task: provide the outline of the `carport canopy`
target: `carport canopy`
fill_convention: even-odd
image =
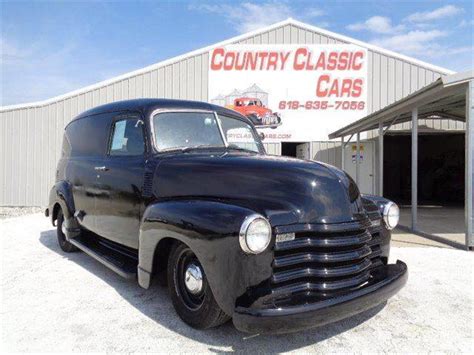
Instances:
[[[473,209],[474,199],[473,193],[474,137],[474,70],[442,76],[434,82],[407,96],[385,107],[330,134],[329,139],[340,138],[344,147],[345,143],[345,137],[350,135],[349,142],[355,134],[357,138],[357,153],[356,158],[358,164],[360,158],[360,133],[372,130],[378,129],[379,160],[378,165],[378,184],[377,191],[379,195],[383,195],[383,137],[386,131],[395,123],[412,122],[411,135],[411,208],[411,229],[415,232],[422,232],[417,229],[417,219],[418,193],[417,189],[418,173],[418,119],[450,119],[465,122],[465,244],[468,249],[474,249],[473,227],[474,215]],[[359,164],[356,165],[356,182],[359,183]],[[342,160],[344,168],[344,153],[342,153]]]

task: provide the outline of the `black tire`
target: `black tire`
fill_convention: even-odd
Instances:
[[[215,300],[204,273],[202,270],[202,291],[197,295],[190,293],[184,282],[185,271],[190,263],[202,268],[197,258],[188,246],[180,243],[172,249],[169,258],[167,271],[168,285],[171,298],[175,309],[180,318],[191,327],[199,329],[206,329],[218,326],[228,321],[230,317],[222,311]]]
[[[78,248],[66,240],[66,236],[64,234],[62,230],[62,227],[64,222],[64,218],[62,210],[59,210],[57,218],[57,237],[60,248],[65,252],[69,253],[71,252],[75,252],[79,250]]]

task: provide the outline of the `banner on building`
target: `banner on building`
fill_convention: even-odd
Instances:
[[[209,102],[231,108],[247,116],[266,137],[265,141],[292,141],[296,142],[328,140],[328,134],[366,115],[367,111],[367,49],[352,45],[320,44],[322,45],[233,45],[212,49],[209,54]]]

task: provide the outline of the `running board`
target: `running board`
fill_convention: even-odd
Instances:
[[[87,245],[80,240],[71,238],[69,242],[110,269],[119,275],[127,279],[135,279],[137,276],[136,271],[132,272],[130,267],[128,268],[125,267],[126,265],[118,259],[113,257],[113,256],[105,253],[101,250],[96,249],[91,246],[93,245]]]

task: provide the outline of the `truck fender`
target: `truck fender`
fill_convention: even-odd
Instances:
[[[390,200],[385,198],[381,196],[372,195],[368,194],[361,194],[361,198],[364,200],[365,200],[369,201],[373,203],[378,207],[381,214],[382,216],[383,214],[383,209],[384,207],[387,203],[391,202]]]
[[[66,236],[68,239],[73,237],[80,233],[79,225],[77,221],[74,216],[75,208],[72,192],[71,184],[65,181],[59,181],[54,185],[50,191],[49,200],[49,207],[51,222],[54,226],[58,215],[59,210],[56,205],[60,206],[64,216],[64,221],[66,228]]]
[[[239,233],[241,225],[245,218],[256,212],[246,208],[222,202],[198,200],[186,201],[170,201],[158,202],[148,206],[145,211],[142,219],[139,237],[139,252],[138,281],[141,287],[148,288],[150,284],[151,276],[154,272],[153,268],[157,263],[156,257],[168,257],[157,252],[163,240],[171,238],[187,245],[195,253],[203,268],[205,274],[217,303],[228,315],[232,315],[235,307],[236,299],[245,293],[248,287],[257,285],[271,277],[272,252],[266,251],[258,255],[249,255],[243,252],[239,243]]]

